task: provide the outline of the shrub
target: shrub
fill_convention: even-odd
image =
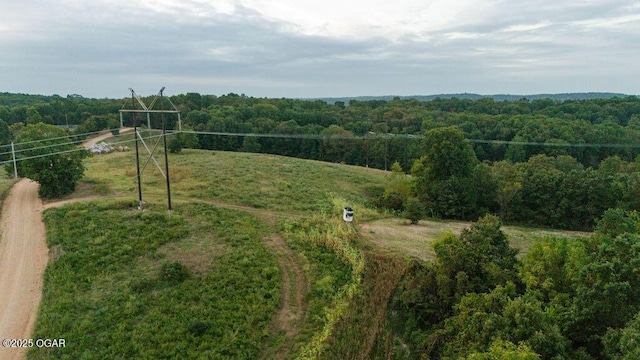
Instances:
[[[172,137],[169,141],[167,145],[168,149],[170,153],[180,153],[184,146],[183,142],[180,138],[176,137]]]
[[[160,276],[161,280],[174,284],[180,283],[187,279],[190,275],[189,271],[182,263],[178,262],[166,262],[161,265]]]
[[[404,216],[409,220],[410,220],[411,224],[417,224],[421,218],[423,214],[423,208],[421,202],[416,197],[412,197],[407,200],[405,206],[404,212]]]

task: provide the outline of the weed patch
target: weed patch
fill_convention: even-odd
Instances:
[[[352,299],[359,293],[364,269],[364,258],[362,253],[352,245],[356,234],[355,228],[334,217],[315,216],[311,218],[285,222],[283,226],[285,238],[292,248],[298,255],[306,260],[308,268],[307,277],[310,284],[310,291],[308,295],[308,308],[304,324],[297,340],[298,346],[296,352],[301,359],[312,359],[321,358],[323,353],[326,349],[326,341],[331,335],[337,322],[341,320]]]
[[[0,208],[1,210],[2,201],[7,197],[9,193],[11,188],[16,181],[14,178],[10,178],[5,172],[0,169]]]
[[[132,202],[74,204],[45,211],[49,247],[56,249],[58,259],[50,263],[45,274],[43,298],[34,337],[47,338],[66,338],[67,347],[55,349],[38,348],[30,350],[29,357],[33,359],[66,358],[154,359],[163,358],[254,359],[259,355],[267,338],[270,320],[280,299],[281,276],[274,257],[260,241],[264,226],[251,215],[201,204],[176,206],[173,218],[168,218],[161,206],[152,204],[143,212],[131,211]],[[215,265],[193,272],[179,260],[195,246],[215,259]],[[171,246],[173,257],[168,256],[161,250]],[[220,254],[215,249],[230,249]]]

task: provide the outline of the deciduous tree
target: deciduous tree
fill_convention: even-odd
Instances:
[[[69,138],[61,138],[69,134],[64,130],[48,124],[39,123],[25,126],[19,133],[15,140],[22,159],[18,165],[18,175],[37,181],[40,185],[39,194],[44,198],[55,198],[65,195],[74,191],[78,180],[82,178],[85,169],[82,160],[89,154],[85,150],[69,143]],[[7,166],[6,170],[12,172],[14,168]]]

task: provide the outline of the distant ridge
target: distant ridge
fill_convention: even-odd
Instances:
[[[530,101],[544,99],[550,99],[554,101],[580,100],[601,99],[608,99],[616,97],[622,98],[637,95],[629,95],[620,93],[598,92],[587,92],[585,93],[570,93],[548,94],[519,95],[503,94],[484,95],[472,93],[444,94],[428,95],[398,96],[389,95],[383,96],[367,96],[345,97],[333,97],[304,99],[307,100],[321,100],[332,104],[341,101],[348,105],[350,100],[365,101],[380,100],[385,101],[389,101],[395,98],[406,99],[415,99],[419,101],[430,101],[437,98],[446,99],[456,98],[467,100],[476,100],[484,98],[490,98],[496,101],[517,101],[522,99],[526,99]]]

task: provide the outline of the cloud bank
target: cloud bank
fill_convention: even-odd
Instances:
[[[546,0],[536,2],[489,0],[481,2],[467,0],[445,1],[344,1],[188,0],[125,1],[121,0],[27,0],[0,3],[0,91],[63,95],[75,93],[93,97],[125,97],[130,86],[141,94],[157,92],[164,85],[171,94],[195,91],[207,94],[241,93],[262,97],[302,97],[380,95],[406,95],[462,92],[523,94],[565,92],[607,91],[637,94],[640,71],[640,4],[634,1],[596,1],[568,3]]]

